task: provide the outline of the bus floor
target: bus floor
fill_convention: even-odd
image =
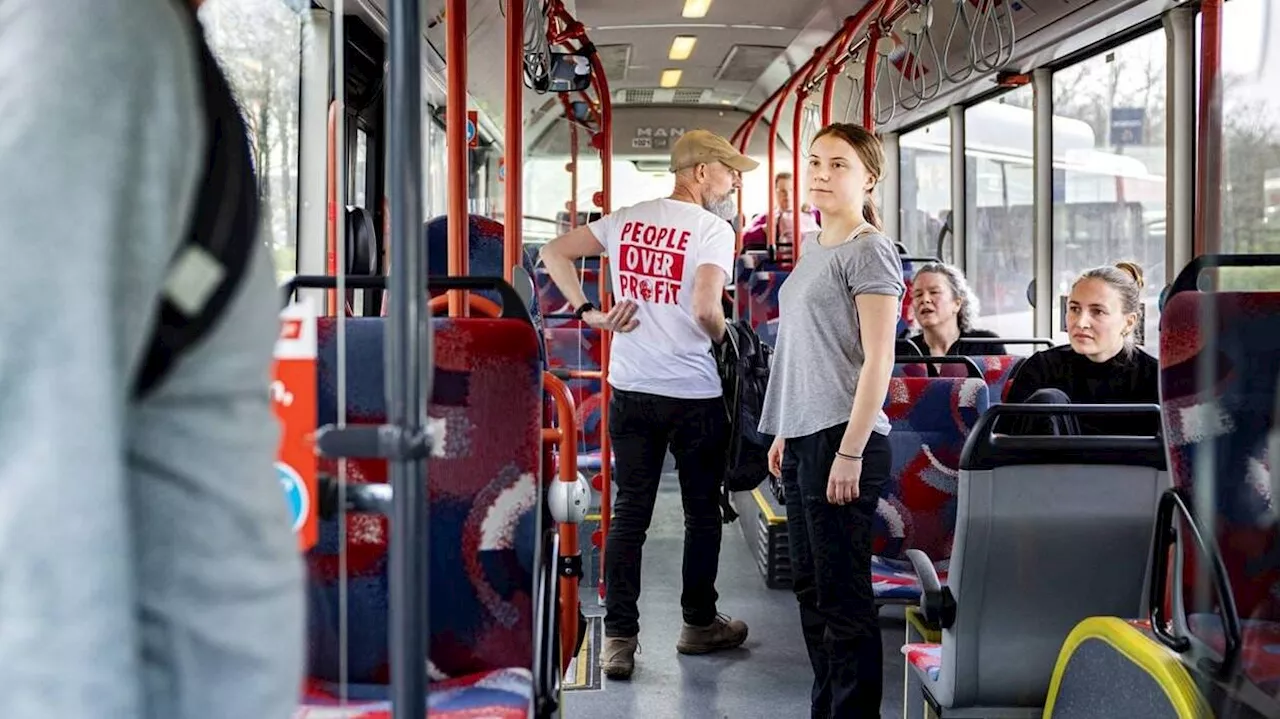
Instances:
[[[683,522],[678,483],[669,456],[654,515],[645,545],[640,611],[641,632],[635,672],[629,681],[610,680],[601,676],[595,647],[602,639],[603,608],[597,600],[596,587],[583,587],[583,608],[588,617],[588,637],[583,651],[569,668],[564,696],[565,719],[598,719],[808,719],[812,674],[802,638],[794,595],[788,590],[767,589],[737,525],[725,525],[717,584],[720,611],[748,623],[751,632],[743,648],[701,656],[682,656],[674,650],[682,622],[679,604],[683,533]],[[881,717],[902,717],[903,658],[899,650],[903,640],[904,623],[900,606],[881,609],[884,662],[884,694]]]

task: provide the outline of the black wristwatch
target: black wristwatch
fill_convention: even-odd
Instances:
[[[591,302],[587,302],[576,308],[573,314],[575,319],[581,320],[585,313],[595,310],[597,308]]]

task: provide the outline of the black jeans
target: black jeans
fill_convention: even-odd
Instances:
[[[676,457],[685,521],[682,604],[684,623],[703,627],[715,621],[717,594],[715,587],[721,542],[720,486],[725,469],[728,423],[723,399],[682,399],[613,389],[608,427],[616,464],[614,483],[617,489],[605,557],[606,601],[605,635],[609,637],[629,637],[639,634],[638,600],[641,588],[642,547],[651,521],[667,449]]]
[[[862,719],[880,716],[883,663],[880,629],[871,581],[872,532],[876,506],[891,471],[891,454],[887,437],[872,432],[864,449],[858,499],[850,505],[833,505],[825,498],[829,474],[847,425],[841,424],[811,435],[786,440],[782,471],[794,592],[797,596],[804,639],[815,674],[810,703],[812,719]]]
[[[1019,417],[1006,418],[1010,426],[1008,434],[1019,436],[1080,436],[1082,432],[1077,417],[1073,415],[1049,415],[1051,416]],[[1023,403],[1028,404],[1072,404],[1071,398],[1064,392],[1056,388],[1043,388],[1031,394]]]

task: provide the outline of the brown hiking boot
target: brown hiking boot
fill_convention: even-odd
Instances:
[[[600,655],[600,665],[605,676],[616,679],[629,679],[634,671],[634,657],[639,645],[637,636],[630,637],[606,637]]]
[[[724,615],[718,615],[710,625],[703,627],[697,627],[686,624],[683,626],[677,646],[677,651],[683,654],[703,654],[737,647],[743,644],[748,635],[748,626],[740,620],[731,619]]]

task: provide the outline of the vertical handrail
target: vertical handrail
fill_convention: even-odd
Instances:
[[[448,100],[446,106],[446,129],[448,192],[447,205],[448,247],[448,272],[450,276],[460,277],[468,275],[469,255],[467,238],[469,229],[468,190],[469,171],[468,142],[466,133],[467,115],[467,0],[446,0],[446,65]],[[453,290],[449,292],[450,317],[466,316],[467,307],[461,291]]]
[[[420,437],[426,429],[426,404],[431,396],[433,368],[432,333],[426,302],[426,248],[420,237],[422,220],[421,85],[421,21],[419,0],[390,0],[389,85],[387,96],[388,162],[388,195],[392,210],[390,243],[394,259],[391,268],[385,359],[386,369],[387,423],[409,437]],[[427,461],[418,454],[404,452],[388,460],[393,493],[389,548],[389,634],[392,713],[398,719],[424,719],[428,692],[426,677],[429,635]],[[451,41],[461,23],[465,53],[465,0],[449,0],[449,20]],[[465,93],[450,103],[451,118],[459,101],[465,104]],[[451,144],[450,151],[465,150],[465,136],[461,145]],[[460,6],[463,14],[454,14],[455,6]],[[462,226],[451,224],[451,232]]]
[[[564,381],[549,372],[545,372],[543,378],[545,390],[552,398],[557,417],[557,429],[543,431],[544,444],[555,443],[558,448],[558,475],[556,480],[571,485],[577,482],[577,428],[575,402]],[[561,655],[562,663],[561,670],[566,671],[578,633],[579,575],[563,573],[559,575],[561,644],[564,650]],[[562,556],[580,556],[577,524],[563,521],[557,528]],[[551,558],[552,562],[558,562],[559,558]]]
[[[509,284],[513,282],[514,267],[522,265],[521,255],[523,247],[522,221],[523,217],[523,106],[523,79],[525,0],[506,0],[506,102],[504,164],[505,168],[503,278]]]
[[[1222,94],[1221,73],[1222,51],[1222,0],[1202,0],[1200,7],[1201,29],[1200,85],[1197,125],[1199,130],[1197,153],[1196,230],[1193,257],[1220,252],[1221,237],[1222,119]]]
[[[842,27],[833,41],[815,51],[815,56],[804,76],[797,93],[793,113],[792,140],[792,190],[791,194],[792,204],[792,262],[798,261],[801,253],[801,159],[804,152],[800,146],[802,141],[802,123],[805,104],[809,94],[807,89],[829,46],[839,44],[840,39],[844,36],[846,29]]]
[[[887,8],[891,0],[882,0],[880,5],[881,11],[869,31],[864,69],[862,119],[862,126],[874,133],[875,127],[876,73],[879,57],[877,45],[882,36],[883,30],[883,22]]]
[[[791,93],[819,56],[817,51],[812,55],[783,86],[783,90],[774,106],[768,134],[768,151],[767,158],[768,178],[772,188],[776,170],[776,147],[779,123],[784,106]],[[768,195],[766,228],[767,248],[776,249],[776,193],[771,191]],[[794,154],[797,148],[792,148]]]
[[[337,256],[338,226],[338,182],[337,175],[339,162],[337,137],[339,116],[341,111],[338,98],[330,101],[327,124],[327,142],[326,221],[326,263],[327,273],[331,276],[339,276]],[[339,316],[338,294],[336,290],[328,290],[326,314],[333,316]],[[342,78],[338,77],[338,83],[342,82]]]
[[[602,331],[601,432],[601,523],[602,539],[600,549],[600,569],[598,587],[599,597],[603,600],[605,593],[604,569],[607,549],[607,539],[611,523],[612,501],[611,493],[612,481],[611,443],[608,429],[610,412],[611,389],[608,381],[612,340],[611,333]],[[613,150],[612,101],[607,78],[598,54],[593,48],[591,54],[593,78],[600,104],[601,118],[601,129],[594,144],[600,152],[602,165],[602,188],[599,204],[602,214],[610,214],[612,206],[612,172]],[[612,305],[612,294],[609,279],[609,259],[607,255],[600,257],[598,289],[603,311],[608,312]]]

